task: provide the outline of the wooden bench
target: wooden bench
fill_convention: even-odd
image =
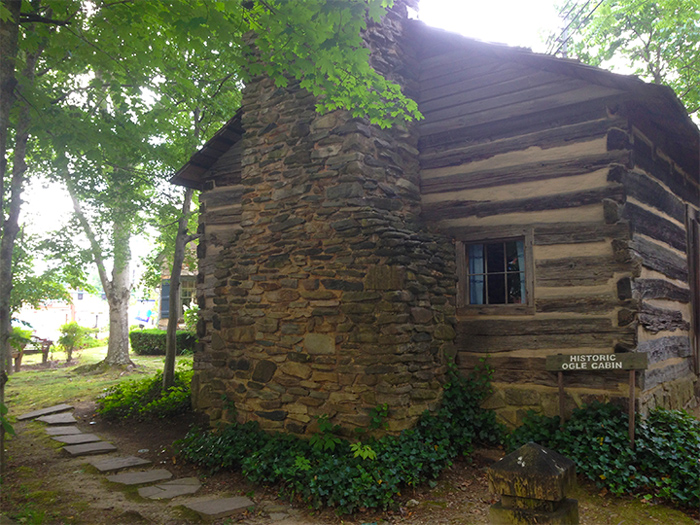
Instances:
[[[42,353],[42,364],[47,364],[50,349],[53,345],[53,341],[48,339],[32,336],[30,342],[25,345],[19,350],[12,349],[12,357],[14,360],[14,366],[15,372],[19,372],[21,368],[21,363],[24,354]]]

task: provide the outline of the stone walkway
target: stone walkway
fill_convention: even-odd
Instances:
[[[75,425],[76,421],[72,413],[73,406],[62,404],[21,415],[16,420],[23,421],[33,419],[47,424],[46,431],[54,440],[64,444],[62,451],[72,457],[99,456],[87,459],[87,463],[93,465],[106,480],[118,486],[138,486],[138,493],[142,498],[160,501],[184,497],[176,503],[195,512],[206,520],[235,516],[247,510],[254,511],[257,505],[250,498],[239,496],[224,495],[214,498],[183,498],[195,494],[202,486],[198,478],[191,477],[172,480],[173,474],[165,469],[148,468],[151,462],[134,456],[119,456],[117,447],[94,434],[84,433]],[[283,507],[274,505],[270,502],[263,502],[259,509],[269,514],[271,521],[278,521],[287,517]]]

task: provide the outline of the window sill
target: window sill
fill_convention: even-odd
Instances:
[[[457,307],[457,315],[469,316],[488,315],[531,315],[535,314],[535,309],[534,305],[473,305],[469,306]]]

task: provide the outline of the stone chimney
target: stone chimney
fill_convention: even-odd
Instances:
[[[240,222],[226,245],[215,251],[205,245],[200,253],[211,272],[200,279],[200,301],[205,321],[202,352],[195,357],[194,404],[215,419],[233,419],[232,402],[240,420],[258,420],[263,428],[303,434],[312,429],[315,417],[325,415],[345,429],[368,426],[370,409],[380,404],[389,405],[388,430],[395,433],[412,425],[423,411],[435,409],[439,403],[447,353],[453,353],[455,280],[454,248],[448,240],[424,230],[420,223],[420,190],[417,132],[414,125],[399,125],[384,131],[341,110],[323,116],[315,112],[315,97],[294,85],[279,89],[269,78],[257,77],[245,87],[242,107],[241,178],[235,194],[240,200]],[[397,0],[381,24],[371,24],[364,36],[372,51],[371,64],[381,73],[404,86],[408,96],[416,95],[411,46],[403,34],[407,6],[417,2]]]

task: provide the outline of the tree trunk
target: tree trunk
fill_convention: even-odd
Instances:
[[[182,266],[185,258],[185,250],[188,243],[197,238],[197,235],[187,235],[187,229],[193,193],[192,188],[186,188],[184,193],[183,200],[182,214],[178,222],[178,230],[176,235],[173,265],[170,280],[169,314],[166,335],[166,355],[163,376],[163,390],[166,390],[174,385],[174,374],[176,351],[176,335],[180,306],[180,291]],[[199,108],[195,108],[193,115],[194,125],[194,136],[199,140],[201,121],[201,112]]]
[[[130,250],[129,245],[131,233],[129,220],[115,221],[112,231],[112,238],[114,249],[114,265],[111,282],[108,278],[101,249],[94,232],[82,208],[76,193],[71,174],[67,173],[64,178],[67,188],[72,200],[75,213],[90,243],[91,250],[109,306],[110,325],[108,349],[104,363],[108,365],[124,365],[133,364],[129,357],[129,343],[128,334],[129,322],[128,313],[130,294],[130,279],[129,270]]]
[[[4,185],[6,166],[6,153],[8,145],[8,135],[10,116],[10,112],[15,100],[15,87],[17,82],[15,72],[15,65],[18,49],[19,21],[20,16],[21,0],[2,0],[1,6],[9,11],[9,16],[7,20],[0,19],[0,190],[4,190]]]
[[[1,6],[8,11],[9,16],[5,19],[0,19],[0,194],[4,205],[5,197],[6,163],[9,132],[10,113],[15,101],[14,91],[16,84],[15,63],[18,50],[19,20],[21,5],[21,0],[2,0]],[[10,323],[9,294],[6,301],[0,308],[0,406],[4,406],[4,393],[6,380],[5,369],[10,366],[11,354],[9,345]],[[0,484],[4,482],[5,460],[4,450],[5,446],[4,429],[0,427]],[[5,272],[0,278],[0,291],[4,296],[9,285],[4,279],[10,278],[9,287],[11,287],[11,270],[10,273]],[[4,230],[4,212],[0,209],[0,229]]]
[[[18,221],[22,202],[21,196],[26,168],[26,149],[29,136],[30,115],[28,103],[23,103],[18,117],[13,158],[12,176],[8,196],[7,185],[7,154],[10,119],[10,112],[15,103],[16,71],[16,61],[18,49],[19,23],[21,0],[2,0],[2,7],[9,11],[9,19],[0,22],[0,194],[2,198],[2,207],[0,211],[0,227],[2,231],[2,238],[0,242],[0,405],[4,405],[4,388],[6,380],[5,371],[12,373],[12,357],[9,342],[11,331],[11,309],[10,296],[12,288],[12,257],[19,226]],[[23,73],[29,84],[33,84],[37,60],[43,50],[43,43],[35,52],[28,55]],[[2,482],[5,468],[4,443],[4,430],[0,428],[0,482]]]
[[[13,271],[12,266],[12,261],[16,237],[19,232],[19,216],[21,208],[21,199],[27,166],[25,162],[30,120],[29,108],[24,104],[21,109],[17,128],[13,162],[12,176],[10,188],[9,203],[6,207],[8,214],[2,228],[2,238],[0,242],[0,329],[2,348],[1,354],[5,355],[4,365],[7,372],[11,374],[12,366],[8,338],[11,332],[11,297]],[[7,204],[6,199],[2,200]]]
[[[104,363],[111,365],[122,365],[133,364],[129,357],[129,341],[128,337],[129,319],[128,314],[130,294],[130,276],[129,265],[131,253],[129,246],[131,233],[128,221],[115,221],[112,232],[114,252],[114,265],[109,295],[107,293],[110,313],[110,326],[108,350]]]
[[[173,264],[170,281],[169,315],[166,336],[166,352],[163,379],[163,390],[166,390],[174,385],[174,374],[176,351],[176,333],[180,309],[180,286],[182,266],[184,261],[186,244],[192,239],[187,237],[187,228],[193,192],[192,188],[185,188],[182,214],[178,222],[178,229],[176,237]]]
[[[129,299],[131,295],[131,286],[129,272],[129,261],[131,257],[131,251],[128,244],[131,239],[131,229],[128,221],[115,220],[112,229],[112,245],[114,249],[114,267],[112,274],[111,290],[107,297],[109,305],[109,343],[105,360],[108,365],[124,365],[133,364],[129,358]]]
[[[17,232],[12,233],[6,230],[5,207],[10,198],[7,194],[6,188],[7,172],[7,151],[9,138],[10,113],[15,101],[15,87],[17,83],[15,69],[15,65],[18,48],[19,20],[21,1],[17,0],[2,0],[2,6],[9,11],[10,17],[6,20],[0,19],[0,193],[2,197],[3,208],[0,212],[0,226],[2,230],[2,250],[12,249],[14,245],[14,238]],[[12,284],[11,255],[11,250],[8,258],[0,255],[0,368],[11,373],[11,353],[8,340],[10,333],[11,316],[9,296]],[[4,403],[4,389],[0,387],[0,403]]]
[[[127,288],[125,293],[120,293],[111,299],[108,299],[110,324],[109,331],[109,339],[107,355],[104,362],[110,365],[124,365],[133,364],[129,357],[128,323],[129,291]]]

